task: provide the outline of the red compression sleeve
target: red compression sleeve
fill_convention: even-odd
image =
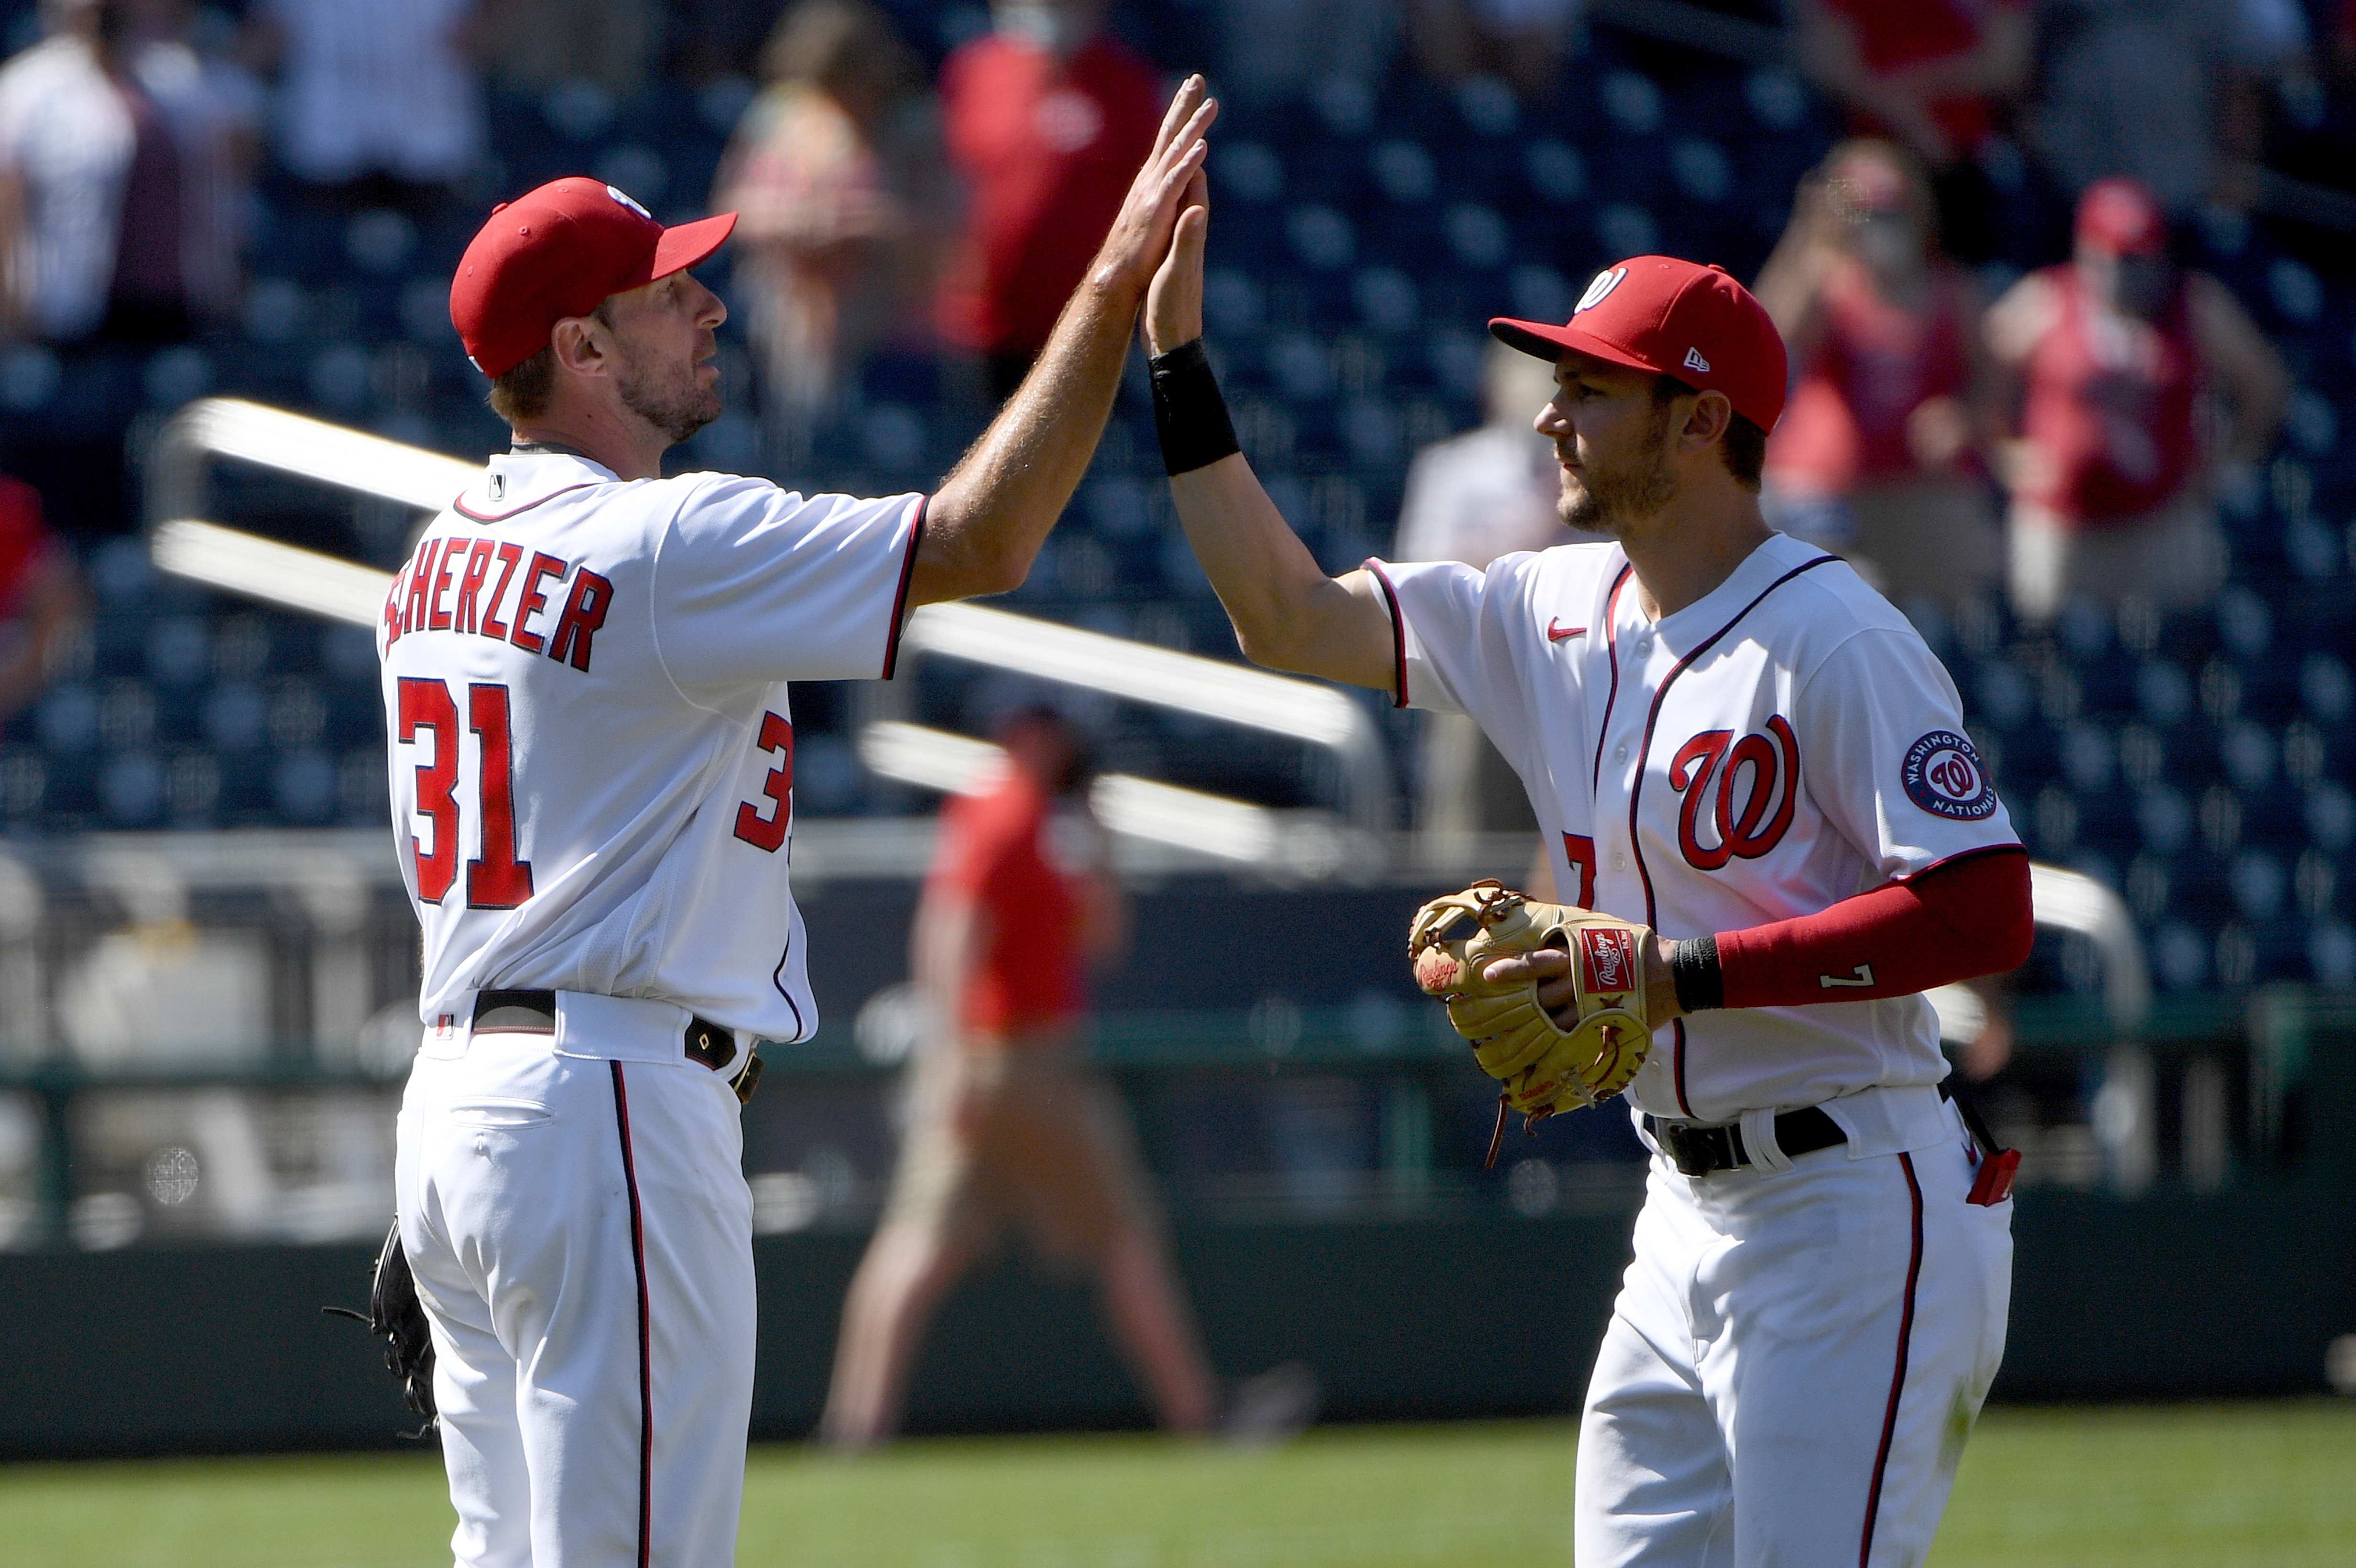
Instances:
[[[2017,967],[2029,957],[2034,933],[2027,850],[2007,847],[1966,853],[1909,878],[1837,902],[1818,913],[1719,934],[1715,938],[1726,1008],[1765,1007],[1889,997]]]

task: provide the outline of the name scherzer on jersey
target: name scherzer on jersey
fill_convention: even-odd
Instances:
[[[1653,624],[1641,612],[1627,557],[1617,544],[1567,545],[1501,557],[1484,571],[1460,564],[1366,564],[1385,588],[1397,635],[1401,704],[1470,713],[1521,775],[1547,838],[1558,895],[1685,939],[1801,916],[1962,854],[2019,842],[1966,736],[1954,683],[1909,622],[1837,559],[1776,533],[1705,597]],[[1921,995],[1843,1002],[1843,992],[1872,984],[1869,967],[1819,976],[1825,1005],[1708,1011],[1675,1021],[1628,1091],[1634,1107],[1658,1116],[1727,1123],[1751,1110],[1812,1105],[1876,1086],[1934,1085],[1946,1074],[1934,1011]]]
[[[764,480],[708,474],[628,482],[573,454],[506,454],[433,522],[391,586],[379,635],[395,835],[423,931],[422,1020],[430,1027],[457,1023],[477,989],[519,987],[661,998],[755,1036],[794,1042],[815,1030],[802,925],[789,889],[793,731],[786,682],[890,676],[924,497],[870,500],[788,493]]]

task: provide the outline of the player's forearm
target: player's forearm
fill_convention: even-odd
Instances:
[[[1818,913],[1671,944],[1667,955],[1681,1008],[1783,1007],[1901,996],[2016,967],[2027,958],[2034,934],[2027,852],[2009,847],[1962,856],[1918,875],[1835,903]]]
[[[910,603],[920,603],[1012,590],[1021,584],[1044,539],[1086,472],[1110,411],[1141,293],[1125,281],[1090,278],[1069,301],[1048,344],[1024,383],[943,484],[927,508],[925,539],[911,582]]]
[[[1337,632],[1335,627],[1368,611],[1342,583],[1328,576],[1274,506],[1240,453],[1171,478],[1173,502],[1190,545],[1230,617],[1243,654],[1258,665],[1387,689],[1394,679],[1389,659],[1355,656],[1362,640]]]
[[[1022,387],[936,494],[929,507],[910,582],[908,603],[920,603],[1011,590],[1022,583],[1042,543],[1085,473],[1111,407],[1132,326],[1151,280],[1167,254],[1181,198],[1200,178],[1205,133],[1216,112],[1199,76],[1188,78],[1174,96],[1153,148],[1080,285],[1068,301],[1044,349]]]

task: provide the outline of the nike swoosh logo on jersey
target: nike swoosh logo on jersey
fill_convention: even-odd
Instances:
[[[1820,988],[1848,987],[1869,987],[1876,984],[1869,963],[1853,965],[1852,977],[1842,977],[1830,975],[1819,975]]]
[[[1565,626],[1558,620],[1551,620],[1547,632],[1547,638],[1551,642],[1563,640],[1569,637],[1586,635],[1588,628],[1584,626]]]

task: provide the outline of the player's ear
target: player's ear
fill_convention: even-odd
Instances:
[[[602,375],[605,373],[605,345],[594,317],[568,317],[560,320],[552,330],[551,343],[559,368],[575,374]]]
[[[1722,440],[1730,428],[1734,415],[1730,399],[1720,390],[1704,390],[1697,395],[1681,432],[1681,442],[1688,450],[1699,451]]]

